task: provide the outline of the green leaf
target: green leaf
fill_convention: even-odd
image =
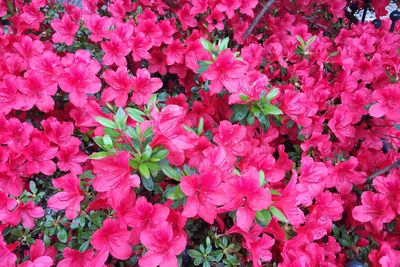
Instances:
[[[94,159],[96,160],[101,159],[108,156],[108,153],[104,151],[100,152],[98,152],[94,153],[89,156],[89,159]]]
[[[195,258],[194,263],[195,266],[197,266],[201,264],[203,262],[203,258]]]
[[[144,118],[142,116],[146,115],[145,114],[145,113],[138,109],[133,108],[129,107],[127,109],[126,107],[126,112],[127,112],[130,118],[138,122],[144,122]]]
[[[181,177],[179,173],[169,165],[168,161],[161,161],[160,164],[161,169],[164,174],[168,177],[176,181],[180,181]]]
[[[260,170],[259,172],[259,176],[260,186],[262,187],[264,186],[266,182],[265,175],[264,171]]]
[[[118,128],[116,124],[112,121],[106,118],[97,116],[96,118],[95,116],[96,121],[98,122],[105,127],[111,128],[114,129]]]
[[[200,38],[200,42],[205,50],[211,53],[214,49],[214,45],[209,41],[203,38]]]
[[[272,218],[271,214],[268,210],[264,209],[260,211],[257,211],[256,216],[256,221],[260,226],[265,227],[269,224]]]
[[[157,152],[152,155],[152,158],[155,158],[160,160],[166,158],[169,153],[169,151],[167,150],[161,150]]]
[[[113,147],[113,142],[111,138],[108,134],[105,134],[103,137],[103,142],[104,146],[107,150],[111,150]]]
[[[37,192],[37,188],[36,185],[34,181],[30,181],[29,185],[30,191],[34,194],[38,193]]]
[[[120,130],[123,130],[126,126],[127,116],[124,111],[120,106],[117,111],[115,116],[115,120],[116,124]]]
[[[249,107],[247,105],[243,105],[239,104],[240,105],[234,105],[232,108],[233,114],[232,112],[231,120],[234,122],[240,121],[244,119],[248,115],[249,111]]]
[[[300,44],[304,47],[305,47],[305,43],[303,39],[298,35],[296,35],[296,37]]]
[[[278,209],[276,207],[272,206],[270,206],[269,210],[274,217],[283,222],[288,223],[288,221],[284,214]]]
[[[283,114],[282,110],[281,110],[277,107],[273,105],[269,104],[266,104],[263,108],[263,113],[266,115],[279,115]]]
[[[316,40],[317,36],[313,35],[306,43],[307,46],[311,45],[315,40]]]
[[[190,249],[186,251],[188,252],[186,253],[188,253],[190,257],[195,258],[200,258],[202,257],[202,253],[199,251],[194,249]]]
[[[60,229],[57,233],[57,237],[60,242],[65,243],[66,243],[68,239],[68,235],[65,229],[61,228],[63,229]]]
[[[229,38],[230,37],[227,37],[219,41],[218,47],[218,51],[220,52],[228,48]]]
[[[146,165],[142,163],[142,164],[139,165],[139,171],[143,177],[144,176],[145,178],[149,178],[150,177],[150,173],[149,169]]]
[[[181,189],[179,185],[171,187],[170,187],[165,190],[164,194],[166,198],[173,200],[183,199],[185,196],[181,190]]]
[[[239,96],[240,100],[244,102],[246,102],[251,98],[249,96],[242,94],[240,95]]]
[[[86,241],[80,246],[79,251],[82,252],[86,251],[89,247],[90,241],[88,240]]]
[[[146,160],[150,159],[152,153],[152,149],[150,145],[147,145],[142,155],[142,160],[144,161],[148,161]]]
[[[278,191],[273,189],[270,189],[270,193],[273,195],[281,196],[280,195],[282,194]]]
[[[275,88],[271,90],[266,97],[266,99],[270,101],[271,100],[275,98],[278,94],[279,93],[279,89]]]
[[[200,117],[199,123],[197,129],[197,135],[198,135],[200,136],[203,131],[204,125],[204,121],[203,117]]]
[[[394,128],[399,131],[400,131],[400,124],[394,124]]]
[[[154,187],[154,183],[152,179],[150,178],[141,177],[141,181],[145,189],[147,189],[149,191],[153,191]]]

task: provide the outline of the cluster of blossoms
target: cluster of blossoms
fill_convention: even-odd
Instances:
[[[259,20],[256,16],[267,9],[259,0],[82,0],[82,7],[51,0],[0,0],[0,191],[0,267],[129,266],[151,267],[198,266],[277,266],[284,267],[343,266],[349,261],[368,262],[371,266],[400,267],[400,128],[400,22],[391,33],[391,20],[384,20],[378,28],[368,23],[349,26],[345,11],[349,1],[341,0],[267,1],[268,12]],[[378,15],[384,15],[384,8],[390,1],[367,1]]]

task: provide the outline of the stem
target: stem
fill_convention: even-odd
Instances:
[[[394,168],[396,168],[400,166],[400,159],[398,160],[392,164],[382,169],[375,172],[369,176],[367,177],[367,181],[371,181],[372,180],[376,177],[386,173],[387,172]]]
[[[255,27],[263,16],[268,10],[270,7],[275,1],[276,0],[268,0],[270,1],[266,2],[259,14],[256,16],[254,20],[250,26],[246,31],[243,36],[243,41],[247,40],[246,39],[251,33],[254,29]]]

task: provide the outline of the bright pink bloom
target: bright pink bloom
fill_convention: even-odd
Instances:
[[[70,140],[74,130],[74,126],[72,122],[62,122],[58,121],[55,117],[51,117],[49,118],[41,121],[44,131],[43,131],[47,139],[51,142],[58,145],[60,147],[71,141]]]
[[[328,177],[328,170],[323,162],[316,162],[310,157],[303,157],[301,160],[301,167],[299,179],[300,183],[296,185],[296,189],[300,192],[297,197],[297,200],[304,204],[308,206],[312,204],[312,199],[324,190]]]
[[[138,187],[140,183],[140,178],[135,174],[131,175],[132,169],[129,165],[130,154],[125,151],[121,151],[115,156],[108,156],[99,160],[92,160],[93,172],[96,176],[92,183],[94,189],[99,192],[106,192],[112,190],[114,190],[115,193],[122,194],[126,193],[132,187]]]
[[[74,36],[77,31],[78,31],[79,27],[78,23],[73,21],[70,16],[66,15],[64,15],[62,19],[53,19],[51,23],[52,28],[56,31],[53,35],[52,38],[53,42],[58,43],[66,43],[66,45],[72,45],[74,41]]]
[[[245,62],[235,59],[234,55],[231,50],[227,49],[219,54],[215,62],[208,67],[207,71],[203,73],[204,78],[211,81],[211,83],[209,87],[212,94],[218,94],[224,86],[229,92],[236,92],[238,85],[239,81],[243,78],[248,68],[247,64]]]
[[[265,234],[264,233],[261,237],[254,241],[244,243],[244,247],[248,250],[250,254],[250,258],[252,261],[254,267],[261,267],[263,262],[267,262],[271,260],[272,258],[272,254],[270,251],[271,247],[275,244],[275,240],[269,236]]]
[[[179,40],[175,40],[170,44],[168,46],[164,51],[164,53],[166,56],[166,60],[168,65],[172,65],[175,63],[183,63],[184,57],[184,56],[186,49],[183,44]]]
[[[94,254],[92,249],[90,249],[84,252],[79,252],[78,250],[74,250],[68,247],[66,247],[63,251],[63,255],[64,259],[61,260],[57,265],[57,267],[88,267],[93,266],[93,258]]]
[[[168,217],[170,211],[169,208],[164,206],[160,204],[156,204],[154,205],[148,202],[144,197],[139,197],[136,201],[134,209],[125,214],[124,218],[126,222],[133,230],[132,234],[134,239],[134,243],[139,242],[139,237],[141,232],[145,229],[149,228],[153,228],[165,221]]]
[[[49,146],[51,145],[43,140],[44,139],[34,137],[31,141],[28,146],[24,147],[23,153],[27,161],[25,166],[27,173],[32,174],[36,174],[40,172],[47,175],[52,175],[56,170],[56,164],[52,160],[56,155],[58,149],[57,147]]]
[[[344,112],[339,109],[336,109],[333,117],[329,120],[328,125],[329,127],[335,135],[341,142],[345,142],[346,141],[346,137],[351,138],[355,136],[356,130],[352,124],[352,116],[349,116]]]
[[[16,205],[16,201],[14,199],[10,198],[9,198],[7,194],[1,191],[0,192],[0,221],[8,216],[10,212],[10,210],[14,209]]]
[[[226,16],[227,14],[228,19],[230,19],[233,17],[234,13],[234,11],[238,9],[241,5],[241,1],[239,0],[222,0],[216,5],[216,9],[221,12],[225,12]]]
[[[12,252],[7,246],[8,245],[4,242],[3,235],[0,235],[0,257],[2,266],[7,267],[14,267],[17,259],[17,256],[14,254]]]
[[[153,145],[157,145],[161,144],[165,145],[170,152],[167,158],[171,164],[180,165],[184,162],[185,158],[184,151],[190,149],[194,147],[189,138],[188,137],[188,132],[183,129],[182,123],[186,113],[184,108],[176,105],[169,105],[164,108],[159,113],[155,112],[152,113],[152,122],[154,127],[153,131],[155,136],[152,142]]]
[[[387,86],[387,87],[380,90],[375,90],[373,93],[373,98],[377,103],[372,105],[369,110],[369,114],[373,117],[378,118],[384,116],[388,117],[386,119],[392,120],[396,122],[400,122],[400,92],[398,86]]]
[[[87,155],[80,151],[80,147],[81,143],[79,139],[73,136],[70,141],[62,146],[61,145],[59,150],[56,155],[58,161],[57,165],[61,171],[70,171],[76,174],[82,174],[82,169],[81,164],[87,160]]]
[[[250,168],[242,173],[241,176],[235,176],[228,181],[225,192],[229,199],[228,198],[227,204],[224,205],[223,209],[229,211],[237,210],[236,217],[236,225],[244,231],[248,231],[252,225],[257,211],[268,209],[271,203],[271,195],[268,189],[260,187],[259,172],[254,168]]]
[[[112,25],[112,21],[109,17],[101,16],[97,15],[99,14],[90,14],[92,15],[85,16],[84,19],[86,27],[91,31],[90,39],[95,42],[100,42],[104,38],[109,38],[110,34],[111,34],[109,30]]]
[[[312,123],[312,117],[318,112],[318,107],[310,97],[310,96],[305,93],[299,93],[291,90],[287,90],[284,92],[284,96],[282,104],[280,107],[283,112],[287,115],[294,121],[301,126],[306,127],[310,126]]]
[[[217,216],[216,205],[223,205],[226,201],[226,197],[220,184],[220,177],[215,173],[207,172],[200,175],[183,176],[181,179],[180,186],[184,194],[188,196],[182,215],[190,218],[199,215],[203,219],[210,224],[213,224],[214,220]]]
[[[391,221],[395,218],[395,214],[390,206],[388,201],[385,195],[381,194],[376,194],[370,191],[362,192],[361,199],[362,205],[354,207],[352,211],[352,215],[354,219],[358,221],[363,223],[370,222],[374,227],[376,231],[381,231],[383,227],[383,223],[387,223]]]
[[[135,104],[140,105],[146,104],[148,103],[150,99],[152,94],[160,89],[163,85],[162,81],[158,78],[154,78],[150,77],[150,72],[146,69],[138,69],[136,73],[136,77],[133,77],[133,83],[134,87],[133,91],[132,100]]]
[[[392,248],[389,243],[385,242],[383,242],[379,249],[380,250],[374,250],[368,255],[368,259],[369,259],[372,265],[370,266],[375,267],[398,267],[400,263],[400,253],[399,251]]]
[[[108,69],[103,73],[103,77],[106,82],[110,87],[108,87],[103,91],[102,96],[103,101],[110,101],[114,100],[115,104],[119,107],[125,107],[129,94],[133,87],[134,81],[133,77],[129,76],[128,72],[126,67],[120,67],[115,71]]]
[[[190,12],[191,7],[190,6],[188,3],[185,3],[182,8],[178,10],[176,14],[177,14],[178,18],[182,25],[182,30],[186,31],[190,26],[190,28],[198,26],[197,25],[197,21],[195,18]]]
[[[69,219],[73,219],[77,217],[80,210],[80,203],[84,198],[81,190],[80,189],[80,179],[76,175],[72,174],[67,174],[67,175],[54,179],[52,182],[55,187],[64,191],[57,193],[51,197],[48,201],[48,207],[54,210],[65,210],[66,216]]]
[[[153,229],[148,229],[143,231],[140,236],[140,241],[148,250],[144,256],[139,259],[139,267],[154,267],[158,266],[163,267],[173,267],[178,266],[178,261],[176,256],[183,252],[185,248],[186,244],[186,239],[183,234],[175,235],[171,224],[167,222],[163,222]]]
[[[103,63],[107,66],[113,65],[114,63],[119,66],[125,66],[127,65],[127,61],[125,57],[129,54],[131,50],[129,46],[125,43],[119,38],[119,37],[116,36],[112,37],[110,41],[104,42],[101,43],[101,47],[105,52],[105,54],[103,58]]]
[[[20,97],[22,102],[18,106],[19,109],[26,110],[30,110],[35,104],[38,108],[38,109],[44,112],[48,112],[52,110],[54,106],[54,101],[52,96],[56,94],[57,90],[57,85],[54,83],[48,83],[41,73],[41,72],[32,70],[25,73],[23,78],[21,77],[17,78],[17,83],[18,89],[22,94]]]
[[[8,223],[15,226],[22,222],[22,225],[27,228],[32,229],[34,226],[34,219],[36,218],[40,218],[44,216],[44,211],[41,207],[35,206],[34,202],[33,201],[29,201],[29,202],[25,204],[21,202],[18,205],[9,215],[7,218],[4,218],[4,222]]]
[[[117,259],[124,260],[128,259],[132,253],[132,249],[129,243],[130,237],[130,233],[127,229],[120,226],[117,220],[110,219],[106,219],[103,223],[102,227],[94,232],[92,239],[90,242],[98,251],[106,251],[107,255],[109,253]]]
[[[366,180],[366,175],[364,172],[360,172],[355,170],[358,165],[358,160],[354,157],[350,157],[347,161],[341,162],[337,165],[329,168],[329,172],[330,180],[332,179],[332,186],[336,187],[340,194],[349,194],[352,190],[353,184],[363,184]]]
[[[385,195],[394,211],[398,214],[400,214],[400,178],[398,174],[396,173],[392,173],[385,176],[378,176],[374,178],[373,182],[373,186],[377,191],[383,195]]]
[[[140,61],[143,59],[151,60],[152,56],[148,51],[152,48],[153,44],[150,39],[146,37],[143,33],[139,32],[131,39],[131,41],[132,59],[136,62]]]
[[[225,120],[220,122],[219,126],[214,136],[213,141],[219,145],[232,152],[236,156],[243,156],[247,155],[251,146],[249,142],[246,137],[247,131],[245,126],[236,124],[232,124],[231,122]]]
[[[101,84],[100,80],[96,75],[100,70],[100,64],[96,61],[91,59],[90,55],[87,51],[79,50],[74,54],[69,54],[62,59],[62,62],[65,68],[59,79],[59,85],[61,89],[65,92],[69,93],[71,103],[78,107],[84,106],[87,102],[87,98],[86,94],[93,94],[98,92],[101,88]]]

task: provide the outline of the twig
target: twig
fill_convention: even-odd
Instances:
[[[243,36],[243,41],[247,40],[246,39],[251,33],[254,29],[255,27],[263,16],[268,10],[270,7],[275,1],[276,0],[268,0],[270,1],[266,2],[259,14],[256,16],[254,20],[250,26],[246,31]]]
[[[384,174],[394,168],[396,168],[400,166],[400,159],[394,163],[382,169],[375,172],[369,176],[367,177],[367,181],[369,181],[380,175]]]

